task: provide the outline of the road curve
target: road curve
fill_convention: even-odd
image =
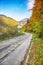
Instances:
[[[22,40],[24,42],[21,43],[21,41],[19,42],[21,45],[18,47],[10,54],[0,63],[0,65],[21,65],[19,64],[23,61],[28,48],[29,48],[32,38],[32,35],[30,34],[26,34],[25,33],[26,37],[22,36],[24,37],[24,41]]]

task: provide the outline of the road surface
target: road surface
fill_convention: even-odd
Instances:
[[[32,39],[32,35],[31,34],[27,34],[26,32],[26,34],[13,39],[2,42],[0,42],[0,65],[21,65],[19,64],[23,61],[26,54],[27,50],[29,47]]]

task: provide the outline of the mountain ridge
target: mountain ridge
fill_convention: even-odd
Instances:
[[[2,21],[5,22],[7,24],[12,25],[10,26],[15,26],[19,24],[19,22],[11,18],[4,15],[0,15],[0,20],[4,20]]]
[[[26,23],[30,20],[27,18],[22,19],[20,22],[25,23]]]

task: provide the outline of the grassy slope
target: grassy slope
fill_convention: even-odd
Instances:
[[[19,22],[11,18],[4,15],[0,15],[0,20],[1,20],[5,23],[11,26],[15,26],[19,24]]]
[[[25,65],[43,65],[43,40],[39,38],[35,37],[34,36],[33,43],[31,50],[29,54],[29,58],[27,64]]]
[[[0,15],[0,41],[3,40],[11,38],[17,36],[22,35],[22,33],[20,32],[18,32],[17,24],[18,26],[19,22],[17,22],[17,21],[12,19],[12,18],[7,17],[3,15]]]

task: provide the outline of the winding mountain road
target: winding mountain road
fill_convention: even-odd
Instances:
[[[23,61],[27,51],[31,43],[32,38],[32,34],[24,33],[26,34],[15,38],[13,38],[13,39],[1,42],[0,43],[0,65],[21,65],[19,64]]]

